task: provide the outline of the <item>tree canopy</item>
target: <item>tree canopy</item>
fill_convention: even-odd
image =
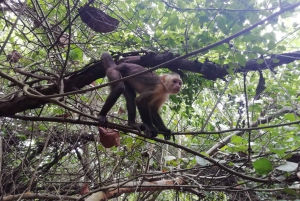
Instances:
[[[299,198],[300,163],[300,100],[299,35],[300,3],[295,0],[280,1],[276,0],[227,0],[166,0],[154,1],[146,0],[74,1],[66,0],[54,1],[0,0],[0,196],[0,200],[86,200],[90,201],[121,200],[239,200],[294,199]],[[166,141],[161,134],[155,138],[149,138],[142,132],[127,126],[127,115],[125,99],[121,97],[108,114],[109,124],[107,128],[99,127],[97,116],[107,98],[110,83],[106,77],[101,57],[102,52],[109,52],[118,65],[125,62],[143,66],[147,72],[152,71],[160,75],[169,72],[179,73],[182,78],[184,86],[179,94],[171,96],[160,112],[165,124],[172,132],[175,140]],[[139,75],[130,75],[132,79]],[[136,121],[141,122],[139,115]]]

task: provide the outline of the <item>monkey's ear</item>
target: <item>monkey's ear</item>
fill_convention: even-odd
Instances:
[[[161,76],[161,80],[164,84],[165,83],[167,75],[165,74]]]

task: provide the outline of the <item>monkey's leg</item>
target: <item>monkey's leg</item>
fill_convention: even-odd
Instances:
[[[123,82],[118,82],[118,83],[111,85],[111,91],[106,100],[98,116],[99,125],[103,127],[107,127],[108,122],[107,121],[106,116],[109,111],[113,106],[116,102],[117,100],[124,91],[125,87]],[[111,81],[116,80],[121,78],[121,77],[120,73],[116,70],[112,69],[108,69],[106,73],[107,76],[110,82]]]
[[[170,140],[171,132],[171,130],[166,127],[161,117],[156,109],[151,109],[152,119],[153,123],[159,130],[160,131],[161,131],[165,132],[164,137],[165,140]]]
[[[131,86],[125,83],[125,89],[123,94],[124,94],[126,101],[126,106],[128,114],[128,125],[134,128],[135,129],[139,130],[141,133],[141,125],[137,123],[136,122],[136,105],[135,101],[136,95],[135,91],[133,90]]]
[[[143,123],[142,127],[143,126],[144,126],[146,130],[144,131],[147,137],[156,137],[158,133],[158,129],[155,127],[153,125],[150,108],[148,99],[151,97],[151,93],[149,92],[144,92],[137,98],[136,99],[136,103]]]

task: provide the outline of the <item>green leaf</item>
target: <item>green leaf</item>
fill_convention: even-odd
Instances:
[[[71,60],[82,60],[83,54],[82,50],[79,48],[75,48],[71,50],[69,54]]]
[[[133,143],[133,138],[131,137],[126,137],[122,140],[124,140],[124,144],[128,145],[132,145]]]
[[[284,118],[290,121],[295,121],[295,115],[293,114],[287,114],[283,116],[285,117]]]
[[[255,62],[258,64],[260,64],[264,63],[264,60],[263,59],[259,59]]]
[[[257,40],[257,36],[253,35],[255,34],[247,33],[249,34],[245,34],[242,38],[242,41],[245,42],[249,42]]]
[[[276,36],[274,32],[269,32],[271,33],[265,33],[263,36],[264,38],[269,40],[272,41],[276,41]]]
[[[248,59],[256,59],[257,57],[257,55],[252,53],[251,53],[247,55],[248,57]]]
[[[286,187],[284,189],[285,194],[286,193],[292,195],[298,195],[296,196],[300,197],[300,194],[294,190]]]
[[[253,51],[257,53],[264,53],[264,50],[260,47],[256,46],[252,48]]]
[[[47,131],[49,129],[47,128],[42,124],[39,124],[38,128],[43,131]]]
[[[97,147],[97,149],[104,152],[105,150],[105,148],[101,145],[103,144],[98,144]]]
[[[158,9],[160,10],[164,10],[164,8],[165,4],[159,1],[158,3],[157,1]]]
[[[124,156],[126,154],[122,151],[119,151],[115,153],[120,156]],[[112,147],[111,150],[116,151],[117,151],[116,147]]]
[[[236,53],[235,55],[235,59],[238,61],[239,65],[244,66],[245,66],[246,62],[246,60],[245,55],[243,55],[240,53]]]
[[[227,52],[228,50],[228,44],[223,44],[216,47],[212,49],[216,50],[220,50],[217,52]]]
[[[27,136],[22,134],[18,134],[17,136],[19,136],[17,137],[24,141],[27,140]]]
[[[277,49],[283,51],[287,50],[286,49],[286,47],[281,45],[282,46],[277,46]]]
[[[226,22],[225,18],[219,15],[219,16],[216,17],[216,20],[219,28],[225,33],[227,32],[226,26]]]
[[[286,150],[287,149],[281,148],[283,149],[276,149],[271,147],[274,145],[270,145],[272,146],[269,146],[270,151],[279,155],[281,155],[285,154]]]
[[[177,3],[179,7],[184,8],[186,7],[186,3],[183,1],[179,0],[178,2],[177,0]]]
[[[265,158],[260,158],[253,162],[253,166],[257,174],[262,175],[266,175],[272,171],[273,169],[272,163],[267,159]]]
[[[234,136],[231,138],[231,142],[235,144],[241,144],[243,142],[243,138],[239,136]]]
[[[269,49],[274,49],[276,47],[276,43],[274,41],[270,41],[267,46],[268,46]]]

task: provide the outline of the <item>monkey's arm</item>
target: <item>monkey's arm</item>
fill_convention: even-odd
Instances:
[[[164,134],[164,139],[166,140],[170,140],[171,132],[171,130],[166,127],[162,119],[157,110],[154,109],[151,111],[153,124],[160,130],[158,131],[162,131],[166,133],[168,134]]]
[[[151,99],[152,92],[150,91],[142,93],[139,97],[136,98],[136,104],[138,108],[140,116],[143,122],[142,127],[144,126],[145,127],[145,131],[144,132],[146,136],[151,137],[156,137],[158,133],[158,129],[157,128],[153,126],[151,110],[150,111],[149,101],[150,103],[149,99]]]

